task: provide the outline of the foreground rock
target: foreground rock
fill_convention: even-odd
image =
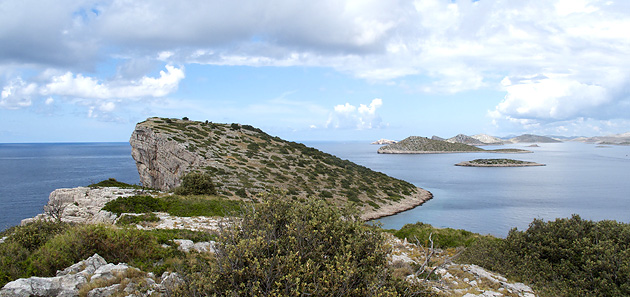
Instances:
[[[50,210],[31,218],[22,220],[21,224],[23,225],[36,220],[42,220],[61,219],[61,221],[75,223],[114,223],[117,217],[114,213],[101,210],[107,202],[114,200],[120,197],[127,197],[146,193],[141,190],[113,187],[97,187],[93,188],[87,187],[78,187],[76,188],[68,188],[56,189],[50,194],[48,204],[43,208]]]
[[[506,278],[476,265],[458,264],[452,261],[458,251],[449,251],[436,249],[431,250],[391,236],[388,241],[392,248],[390,256],[390,263],[399,274],[406,275],[407,281],[424,283],[436,293],[442,296],[464,296],[468,297],[479,296],[502,296],[525,297],[535,297],[536,295],[532,288],[522,283],[509,282]],[[417,277],[424,272],[434,274],[434,278]],[[430,259],[430,265],[422,266],[428,256]]]
[[[145,273],[135,268],[123,263],[116,264],[108,263],[97,253],[85,260],[79,262],[57,273],[56,277],[35,277],[20,279],[7,283],[0,291],[0,297],[19,296],[79,296],[80,292],[92,297],[109,296],[115,294],[120,294],[126,296],[168,296],[182,280],[177,274],[167,272],[158,278],[149,273]]]

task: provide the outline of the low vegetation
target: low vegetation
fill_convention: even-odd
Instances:
[[[110,178],[97,183],[91,184],[87,187],[93,188],[102,187],[112,187],[125,188],[138,189],[142,189],[142,186],[129,184],[122,182],[118,181],[114,178]]]
[[[435,140],[424,137],[412,136],[396,143],[387,145],[378,149],[379,153],[384,153],[392,151],[409,152],[464,152],[485,151],[482,149],[474,146],[461,143],[455,143],[439,140]]]
[[[158,275],[167,270],[176,258],[180,258],[184,255],[176,249],[172,239],[188,239],[197,241],[215,239],[213,235],[207,233],[184,230],[139,230],[128,228],[119,228],[109,225],[73,225],[57,222],[37,221],[27,225],[14,227],[3,232],[2,237],[7,236],[4,243],[0,244],[0,287],[15,279],[33,276],[54,276],[56,272],[97,253],[111,263],[124,262],[148,272],[153,272]],[[163,244],[171,246],[166,249]]]
[[[187,286],[181,288],[180,296],[410,296],[427,295],[426,291],[403,280],[393,277],[387,263],[385,240],[380,229],[365,225],[351,209],[340,209],[323,200],[315,199],[302,203],[278,197],[268,197],[253,208],[246,208],[241,218],[224,227],[218,238],[215,256],[210,259],[202,257],[189,258],[187,263],[182,263],[180,272],[187,277]]]
[[[231,214],[239,213],[243,203],[242,201],[230,200],[216,196],[207,196],[201,195],[185,196],[172,195],[163,197],[139,196],[123,197],[110,201],[102,209],[118,214],[127,213],[136,213],[165,212],[171,215],[184,217],[201,216],[225,216]]]
[[[429,239],[430,235],[435,248],[447,248],[468,247],[480,238],[489,239],[493,239],[494,237],[482,235],[461,229],[443,228],[436,228],[431,225],[420,222],[405,225],[399,230],[388,230],[401,239],[406,239],[412,243],[418,243],[424,246],[428,246]]]
[[[613,221],[605,221],[595,222],[581,219],[578,215],[573,217],[547,222],[537,219],[532,222],[526,231],[511,230],[506,239],[493,240],[489,239],[476,240],[464,253],[460,261],[476,264],[503,274],[509,277],[532,285],[543,296],[630,296],[630,290],[630,233],[630,225]]]

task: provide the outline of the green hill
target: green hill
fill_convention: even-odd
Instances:
[[[372,218],[391,214],[417,206],[431,197],[429,193],[409,183],[317,150],[299,143],[284,140],[267,134],[261,130],[248,125],[229,124],[158,118],[151,118],[138,124],[131,138],[132,154],[137,163],[143,185],[168,190],[178,185],[185,174],[194,171],[212,173],[218,194],[236,199],[256,199],[258,193],[279,189],[296,199],[304,199],[317,196],[341,205],[350,201],[359,204],[365,218]]]

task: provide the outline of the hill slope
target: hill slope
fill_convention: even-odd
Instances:
[[[528,134],[523,134],[523,135],[513,138],[509,140],[513,143],[560,143],[561,141],[554,139],[550,137],[536,135]]]
[[[214,175],[214,182],[220,194],[237,199],[256,199],[257,193],[278,189],[286,191],[288,195],[300,199],[317,196],[327,199],[339,205],[352,201],[358,204],[363,212],[362,218],[367,219],[390,215],[416,206],[431,198],[431,194],[408,183],[298,143],[286,141],[269,135],[258,129],[248,125],[228,124],[157,118],[150,118],[138,124],[131,137],[132,156],[136,161],[142,185],[167,191],[179,185],[182,175],[192,171],[205,171]]]
[[[420,153],[445,153],[468,152],[484,151],[483,149],[473,146],[461,143],[453,143],[445,141],[430,139],[425,137],[411,136],[397,143],[384,146],[378,149],[378,153]]]

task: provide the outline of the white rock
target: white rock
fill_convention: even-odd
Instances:
[[[129,266],[123,263],[120,263],[116,265],[110,263],[100,267],[96,270],[91,278],[91,281],[102,279],[107,280],[112,280],[119,276],[123,275],[129,268]]]
[[[198,252],[215,252],[214,246],[214,242],[199,242],[195,243],[191,240],[177,239],[173,241],[178,245],[178,250],[186,252],[191,252],[189,251],[194,250]]]

